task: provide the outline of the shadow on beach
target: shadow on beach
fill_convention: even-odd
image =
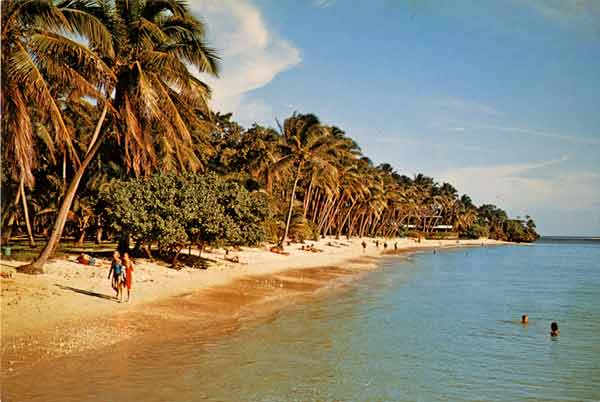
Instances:
[[[56,284],[54,285],[60,288],[60,289],[67,290],[77,293],[85,295],[99,298],[113,301],[117,299],[115,297],[87,290],[75,288],[73,287]]]

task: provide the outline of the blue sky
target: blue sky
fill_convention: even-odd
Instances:
[[[495,203],[514,216],[528,213],[534,217],[542,234],[600,235],[600,0],[552,0],[444,1],[440,0],[372,1],[310,0],[303,1],[245,0],[192,0],[193,10],[208,24],[210,42],[220,50],[223,60],[222,78],[210,82],[214,90],[213,107],[230,112],[245,126],[255,121],[272,126],[276,118],[282,120],[294,111],[316,113],[323,122],[341,127],[358,142],[375,163],[389,162],[401,173],[412,175],[420,172],[451,183],[479,203]]]

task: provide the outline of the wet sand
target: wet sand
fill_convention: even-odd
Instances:
[[[366,257],[349,263],[343,268],[335,266],[292,270],[277,274],[241,277],[228,284],[190,292],[149,303],[139,305],[104,316],[89,319],[67,320],[35,333],[23,336],[13,335],[2,339],[2,377],[6,380],[44,362],[93,349],[100,349],[128,342],[133,338],[150,342],[166,335],[171,339],[179,333],[186,333],[186,323],[191,323],[194,331],[201,329],[201,336],[207,341],[237,330],[243,323],[267,317],[290,303],[299,303],[303,297],[314,297],[321,291],[331,290],[357,279],[373,267],[373,258]]]

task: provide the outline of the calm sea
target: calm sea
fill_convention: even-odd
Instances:
[[[114,356],[98,355],[91,361],[63,359],[62,363],[15,379],[22,384],[19,400],[52,401],[334,401],[600,401],[600,242],[540,242],[530,246],[489,247],[418,253],[407,259],[391,257],[382,261],[379,270],[343,288],[284,309],[259,323],[250,323],[233,334],[208,344],[197,342],[193,336],[179,338],[177,342],[159,342],[143,345],[130,345],[128,359],[117,364]],[[551,321],[557,321],[561,336],[554,340],[548,335]],[[519,324],[521,314],[529,314],[529,326]]]

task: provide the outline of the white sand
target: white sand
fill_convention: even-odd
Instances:
[[[327,238],[316,242],[306,242],[323,251],[315,253],[300,250],[301,245],[293,244],[284,248],[291,255],[282,255],[269,252],[269,245],[261,248],[245,248],[241,251],[230,252],[229,257],[238,256],[241,263],[232,263],[224,260],[225,252],[219,249],[202,256],[217,261],[206,270],[186,268],[178,271],[141,259],[136,260],[131,304],[120,304],[113,298],[114,293],[107,278],[109,261],[101,261],[101,266],[85,266],[72,261],[54,260],[45,267],[45,274],[34,276],[16,273],[13,268],[23,263],[5,260],[1,262],[2,272],[13,276],[1,279],[2,291],[1,312],[2,338],[28,335],[63,321],[83,322],[87,319],[119,312],[169,297],[212,286],[223,285],[244,276],[271,274],[285,270],[329,266],[344,266],[349,260],[364,257],[379,257],[383,251],[383,240],[379,238],[380,244],[376,249],[373,239],[365,239],[368,245],[364,252],[361,245],[362,239],[351,240]],[[459,245],[455,240],[424,240],[420,243],[407,239],[388,240],[388,251],[393,250],[396,241],[399,249],[422,249],[438,247],[451,247],[487,244],[494,245],[502,242],[491,240],[461,240]]]

